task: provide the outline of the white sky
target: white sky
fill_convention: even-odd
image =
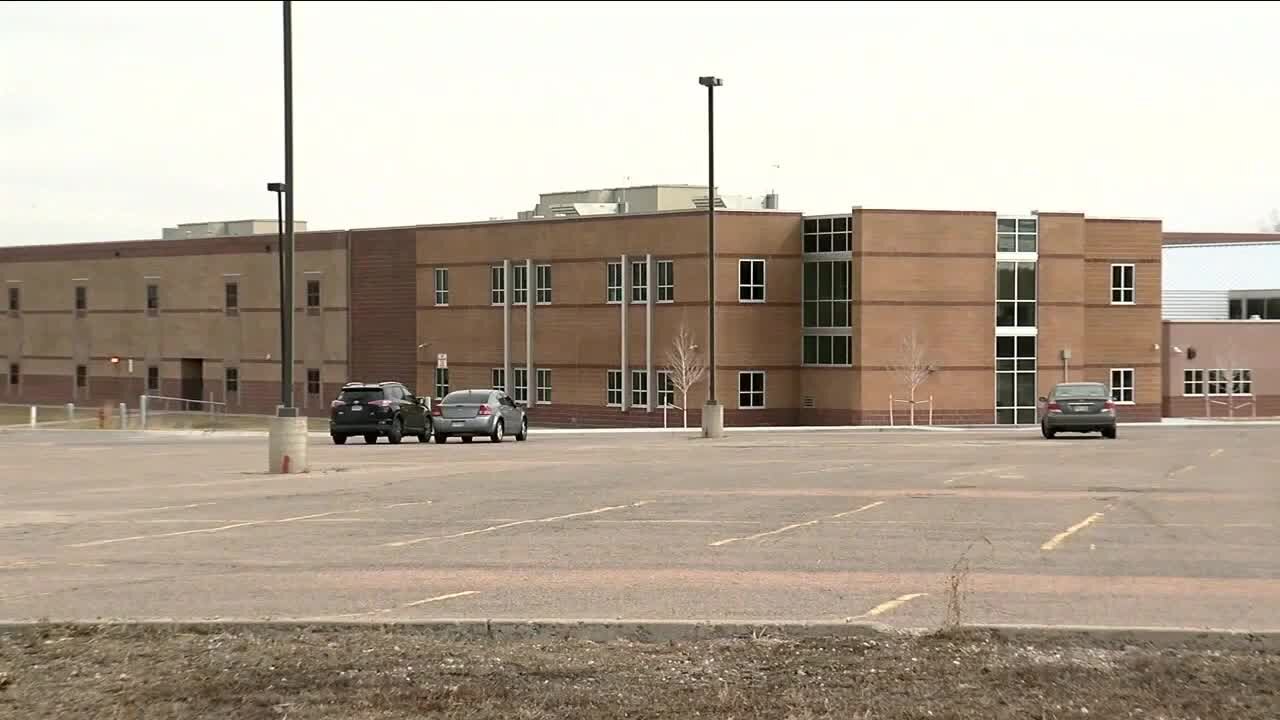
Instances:
[[[726,78],[717,95],[717,182],[725,192],[760,193],[776,186],[784,208],[825,213],[862,206],[999,210],[1081,210],[1093,215],[1163,217],[1169,230],[1251,231],[1280,202],[1276,31],[1280,5],[1268,4],[1068,4],[656,3],[398,4],[295,2],[294,11],[297,217],[320,229],[504,218],[533,206],[540,191],[661,182],[701,182],[705,177],[705,90],[695,83],[701,73]],[[279,3],[6,3],[0,6],[0,245],[158,237],[161,226],[193,221],[275,216],[265,182],[283,178]]]

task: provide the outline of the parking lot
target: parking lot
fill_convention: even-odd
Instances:
[[[909,627],[937,627],[951,609],[963,622],[1280,629],[1280,429],[1269,426],[1122,428],[1118,441],[1073,437],[1045,442],[1035,430],[738,432],[714,443],[677,434],[534,435],[528,443],[334,445],[313,438],[310,474],[266,475],[266,437],[64,431],[0,432],[0,619],[196,618],[578,618],[873,621]]]

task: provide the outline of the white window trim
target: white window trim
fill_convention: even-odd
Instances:
[[[511,297],[513,306],[524,306],[528,304],[531,290],[530,285],[530,279],[527,272],[527,266],[522,263],[517,264],[513,264],[511,270]],[[522,274],[524,275],[524,300],[519,300],[517,293],[522,289],[518,287],[517,279]]]
[[[610,377],[617,372],[619,379],[619,395],[620,399],[625,399],[625,393],[627,389],[623,380],[625,380],[621,369],[610,369],[606,371],[606,407],[623,407],[621,402],[614,403],[609,401],[610,386],[609,381]]]
[[[631,372],[631,387],[629,388],[631,393],[631,406],[639,408],[647,408],[648,404],[650,388],[648,386],[648,374],[646,370],[640,369],[639,370],[633,369]],[[643,390],[636,389],[636,381],[638,378],[642,379],[645,386]],[[643,399],[638,401],[636,398],[638,393],[643,393]]]
[[[1111,305],[1132,305],[1136,304],[1136,282],[1137,276],[1135,263],[1112,263],[1110,266],[1110,275],[1109,279],[1110,291],[1109,300]],[[1115,285],[1115,267],[1129,267],[1132,271],[1133,286],[1126,288]],[[1126,301],[1118,301],[1114,299],[1117,290],[1123,291],[1128,290],[1133,299]]]
[[[507,289],[506,276],[503,265],[489,266],[490,272],[490,305],[496,307],[500,307],[505,305]],[[493,278],[494,270],[497,270],[503,281],[501,290],[494,287]],[[494,293],[501,292],[501,300],[497,301],[493,300]]]
[[[1182,397],[1203,397],[1207,392],[1205,370],[1197,368],[1184,368]],[[1202,390],[1200,393],[1190,393],[1186,392],[1187,384],[1199,384]],[[1199,374],[1199,380],[1188,380],[1186,374],[1190,372]]]
[[[512,368],[513,373],[512,384],[512,399],[516,402],[523,402],[529,405],[529,396],[528,371],[526,367],[521,366]],[[519,392],[521,387],[520,380],[521,373],[524,373],[524,399],[519,398]]]
[[[767,261],[763,258],[739,258],[738,265],[738,302],[741,304],[762,304],[767,302]],[[762,297],[759,299],[742,299],[742,289],[745,287],[755,287],[755,285],[746,286],[741,283],[741,270],[742,264],[748,262],[754,263],[756,262],[760,263],[762,268],[761,290]]]
[[[491,387],[488,389],[501,391],[505,393],[506,392],[505,387],[506,381],[505,372],[505,368],[491,368]],[[501,374],[502,387],[493,387],[493,381],[497,374]]]
[[[655,294],[654,299],[656,304],[669,304],[674,303],[674,260],[655,260],[655,289]],[[671,269],[671,284],[666,286],[660,285],[659,280],[661,277],[661,267],[665,262]],[[662,300],[660,289],[668,286],[671,290],[671,299],[666,300]]]
[[[439,282],[441,276],[440,273],[443,272],[447,285],[448,279],[448,268],[442,267],[433,268],[433,276],[434,306],[445,307],[449,305],[448,298],[450,289],[446,288],[442,291],[440,287]],[[442,292],[444,293],[444,302],[440,302]]]
[[[631,283],[631,293],[630,304],[647,304],[651,284],[649,276],[647,260],[630,261]],[[635,281],[635,268],[642,267],[645,278],[645,283],[637,285]],[[642,290],[644,294],[644,299],[636,299],[637,290]]]
[[[997,326],[995,336],[1000,337],[1011,336],[1015,337],[1020,336],[1029,336],[1034,337],[1038,336],[1038,327],[1020,326]],[[1022,301],[1026,303],[1032,301]]]
[[[762,370],[746,370],[737,372],[738,379],[738,383],[735,390],[737,397],[737,405],[739,410],[760,410],[767,409],[767,372]],[[762,378],[761,405],[757,406],[749,406],[743,407],[742,402],[741,378],[745,374],[760,374]]]
[[[1131,383],[1128,387],[1131,397],[1136,398],[1136,372],[1134,368],[1110,368],[1109,381],[1109,387],[1113,392],[1117,387],[1114,382],[1114,377],[1117,372],[1128,372],[1129,374]],[[1137,400],[1130,400],[1126,401],[1118,400],[1112,400],[1116,405],[1135,405]]]
[[[551,264],[540,264],[534,266],[535,282],[534,280],[535,287],[534,291],[535,295],[535,305],[548,305],[552,304],[552,300],[545,301],[537,299],[539,292],[545,289],[552,298],[555,298],[552,290],[553,286],[551,282],[544,288],[538,283],[538,277],[540,274],[540,269],[545,268],[547,271],[549,281],[550,275]]]
[[[606,304],[621,304],[626,287],[624,274],[626,269],[620,261],[611,261],[606,263]],[[610,269],[615,266],[620,267],[619,276],[619,285],[610,285]],[[610,290],[616,287],[618,291],[619,300],[613,300],[609,298]]]
[[[677,396],[677,391],[672,382],[671,384],[672,371],[668,370],[655,370],[655,386],[654,391],[655,407],[660,408],[665,407],[679,409],[681,408],[674,403]],[[670,402],[665,406],[661,403],[662,387],[662,380],[663,376],[667,378],[670,388]]]
[[[545,372],[550,379],[551,377],[551,368],[535,368],[535,380],[537,380],[537,386],[535,395],[534,404],[539,405],[550,405],[554,402],[551,400],[541,400],[536,396],[544,390],[549,392],[553,390],[554,386],[553,382],[549,382],[544,385],[538,377],[539,374]]]

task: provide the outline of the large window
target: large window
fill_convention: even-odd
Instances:
[[[1210,396],[1242,395],[1252,395],[1252,371],[1248,369],[1210,369],[1206,371],[1208,380],[1204,388]],[[1203,371],[1197,370],[1185,370],[1184,375],[1184,394],[1186,394],[1186,374],[1194,372],[1198,373]]]
[[[997,336],[996,341],[996,419],[998,424],[1034,424],[1036,420],[1036,336]]]
[[[764,302],[766,296],[765,292],[766,282],[765,271],[766,273],[765,259],[739,259],[739,296],[740,302]]]
[[[607,267],[606,292],[606,299],[608,303],[620,303],[622,299],[623,287],[622,262],[608,262]]]
[[[998,261],[997,266],[997,327],[1023,327],[1030,328],[1036,326],[1036,274],[1037,270],[1035,262],[1018,262]]]
[[[551,369],[537,369],[536,373],[537,389],[537,403],[542,404],[549,404],[552,400],[552,373]]]
[[[803,253],[838,252],[849,252],[852,248],[852,218],[848,216],[809,218],[804,219],[803,234]]]
[[[1135,264],[1111,264],[1111,304],[1133,304],[1135,300]]]
[[[657,395],[656,399],[658,407],[670,407],[674,406],[674,389],[671,371],[656,371],[656,387]]]
[[[1272,295],[1256,295],[1251,293],[1247,295],[1242,294],[1237,296],[1233,292],[1233,296],[1229,300],[1229,319],[1261,319],[1280,320],[1280,296]]]
[[[635,407],[647,407],[648,403],[648,393],[647,372],[643,370],[633,370],[631,373],[631,405]]]
[[[514,391],[513,396],[514,400],[521,402],[528,402],[528,373],[527,368],[513,368]]]
[[[1204,378],[1204,371],[1201,369],[1184,369],[1183,392],[1183,396],[1198,396],[1203,395],[1205,391]]]
[[[660,303],[670,302],[674,302],[674,264],[672,260],[660,260],[656,262],[657,280],[657,292],[656,301]]]
[[[440,306],[447,306],[449,303],[449,272],[447,268],[435,268],[434,273],[435,288],[434,295],[435,305]]]
[[[547,264],[535,266],[536,282],[536,296],[535,300],[536,304],[550,304],[552,301],[552,280],[551,265]]]
[[[738,375],[738,407],[744,409],[759,409],[765,407],[765,371],[740,371]]]
[[[640,303],[647,302],[648,286],[648,266],[647,261],[633,261],[631,264],[631,302],[636,303]]]
[[[1121,404],[1134,404],[1134,370],[1130,368],[1112,368],[1110,372],[1111,397],[1114,402]]]
[[[505,379],[505,372],[504,368],[493,368],[491,372],[491,385],[492,389],[504,391],[506,390]]]
[[[515,305],[524,305],[528,303],[528,277],[527,266],[524,264],[517,264],[512,267],[513,280],[512,283],[512,303]]]
[[[238,395],[239,391],[239,377],[238,368],[225,368],[224,373],[224,385],[225,395],[228,400]]]
[[[434,377],[435,395],[437,400],[441,400],[450,393],[450,388],[449,369],[446,367],[436,367],[434,373]]]
[[[851,365],[851,336],[845,335],[806,335],[803,339],[803,365]]]
[[[621,370],[607,370],[607,383],[606,404],[610,406],[621,406],[623,397],[623,376]]]
[[[1038,220],[1034,218],[998,218],[997,223],[997,252],[1012,252],[1033,253],[1038,251]]]
[[[226,315],[237,315],[239,307],[238,296],[238,282],[226,282],[224,286],[224,304]]]
[[[850,296],[851,263],[847,261],[820,262],[805,262],[803,279],[804,305],[803,309],[804,327],[851,327]]]
[[[503,305],[505,301],[505,275],[503,266],[500,265],[496,266],[491,266],[491,305]]]
[[[318,309],[322,306],[321,285],[321,281],[317,279],[311,279],[306,281],[306,286],[305,301],[307,309]]]

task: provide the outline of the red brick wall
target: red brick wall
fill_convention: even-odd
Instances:
[[[351,379],[365,382],[396,381],[414,384],[417,355],[416,327],[417,261],[415,229],[352,231],[349,255],[350,313],[351,331],[350,335],[349,372]]]

